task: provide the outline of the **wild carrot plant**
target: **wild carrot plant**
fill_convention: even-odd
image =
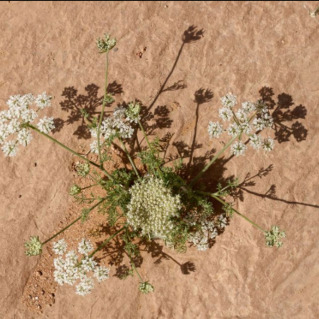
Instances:
[[[238,107],[237,97],[230,93],[221,98],[222,106],[219,111],[220,122],[209,122],[207,133],[212,140],[224,136],[229,137],[224,145],[195,177],[190,181],[181,177],[180,170],[181,160],[173,167],[168,167],[161,155],[161,150],[158,139],[150,139],[143,126],[141,107],[138,102],[133,101],[116,108],[112,115],[105,116],[105,108],[115,100],[108,91],[108,73],[109,55],[117,42],[108,35],[97,41],[97,46],[106,63],[104,95],[101,112],[98,117],[89,116],[83,109],[83,114],[93,139],[89,150],[98,157],[98,161],[94,162],[52,137],[50,133],[54,128],[54,120],[45,116],[38,118],[44,109],[51,106],[52,100],[45,92],[37,96],[30,94],[11,96],[7,102],[8,110],[0,111],[0,144],[5,156],[14,157],[20,148],[30,144],[34,133],[39,134],[80,158],[76,166],[77,174],[84,178],[93,171],[95,178],[91,185],[83,188],[75,184],[71,187],[69,194],[82,203],[92,205],[83,209],[79,216],[68,225],[46,240],[42,240],[37,236],[31,236],[29,241],[25,243],[26,255],[31,256],[40,255],[43,247],[76,223],[86,221],[93,210],[97,209],[105,215],[111,231],[107,239],[96,247],[87,239],[81,238],[77,250],[67,251],[67,242],[63,239],[53,242],[52,249],[56,257],[54,261],[54,280],[60,285],[75,285],[77,294],[86,295],[94,288],[94,280],[101,282],[109,277],[110,269],[99,265],[95,258],[95,254],[117,238],[124,242],[124,251],[130,261],[130,274],[136,273],[139,280],[139,290],[143,293],[154,292],[154,287],[140,275],[134,262],[134,257],[139,256],[140,252],[136,239],[147,241],[159,240],[169,247],[183,253],[189,245],[196,246],[198,250],[205,251],[211,246],[218,233],[226,227],[229,219],[235,214],[243,218],[263,233],[267,246],[280,247],[285,233],[275,225],[268,231],[237,210],[226,200],[227,196],[239,186],[238,180],[231,180],[225,185],[218,184],[215,190],[204,190],[198,186],[201,179],[212,165],[229,149],[232,156],[243,156],[248,148],[270,152],[274,147],[274,141],[270,138],[262,135],[263,131],[273,126],[273,120],[265,103],[261,100],[254,102],[244,102]],[[116,144],[126,155],[132,167],[107,171],[104,166],[105,162],[110,160],[111,148]],[[129,151],[128,141],[134,136],[139,129],[148,145],[133,156]],[[219,215],[213,210],[216,203],[222,204],[223,212]],[[92,188],[92,198],[86,198],[83,194],[85,188]],[[104,191],[104,196],[94,196],[94,190],[97,186]],[[136,163],[137,156],[145,168],[138,169]]]

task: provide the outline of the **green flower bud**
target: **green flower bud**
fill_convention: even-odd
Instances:
[[[277,247],[281,247],[283,244],[281,240],[279,239],[283,238],[287,237],[286,236],[284,231],[280,231],[279,227],[277,226],[272,226],[271,230],[266,232],[265,233],[266,245],[270,247],[276,246]]]
[[[81,188],[77,185],[75,184],[73,185],[72,185],[70,189],[69,194],[72,196],[79,194],[81,192]]]
[[[104,39],[98,38],[97,41],[97,46],[99,50],[99,53],[105,53],[111,50],[116,44],[116,39],[111,39],[109,35],[108,34],[104,34]]]
[[[154,291],[154,289],[153,285],[152,285],[148,282],[140,282],[139,287],[139,289],[142,293],[147,294]]]
[[[78,163],[76,166],[76,170],[78,175],[82,177],[85,177],[90,171],[90,165],[87,163]]]
[[[26,249],[25,254],[28,256],[36,256],[41,254],[42,250],[42,244],[38,236],[31,236],[29,241],[25,242],[25,247]]]

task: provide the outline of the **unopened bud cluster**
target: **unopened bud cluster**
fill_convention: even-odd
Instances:
[[[131,197],[130,202],[128,206],[127,221],[135,230],[141,230],[141,235],[165,239],[174,228],[174,224],[171,218],[178,215],[181,205],[181,201],[179,195],[173,196],[170,189],[166,188],[162,180],[154,177],[150,177],[137,182],[129,190]]]
[[[280,230],[278,226],[272,226],[271,230],[266,232],[265,234],[266,244],[267,246],[271,247],[275,246],[279,248],[280,247],[283,245],[281,239],[286,237],[285,232]]]
[[[104,34],[104,38],[98,38],[97,41],[97,46],[98,48],[100,53],[105,53],[109,51],[114,47],[115,47],[116,43],[116,39],[115,38],[113,39],[110,38],[110,35],[106,34]]]

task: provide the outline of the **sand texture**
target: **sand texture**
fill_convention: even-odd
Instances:
[[[319,318],[319,189],[318,185],[319,127],[319,17],[311,19],[304,5],[314,10],[316,3],[309,2],[110,2],[5,2],[0,4],[0,110],[7,108],[5,103],[10,95],[46,92],[54,96],[53,105],[45,114],[56,118],[57,128],[52,136],[80,152],[88,152],[90,140],[78,109],[85,107],[92,114],[100,110],[104,73],[104,59],[96,52],[95,39],[107,31],[118,39],[117,50],[110,53],[110,86],[117,103],[138,99],[148,108],[152,116],[149,129],[161,137],[168,133],[172,134],[168,154],[182,154],[187,164],[191,158],[190,174],[194,174],[212,154],[222,147],[221,140],[209,141],[207,131],[208,120],[217,120],[221,97],[229,91],[237,95],[240,101],[265,99],[274,113],[275,125],[270,134],[276,141],[275,150],[267,155],[249,150],[245,157],[229,158],[228,152],[205,177],[207,182],[235,175],[241,180],[248,179],[235,200],[235,207],[268,229],[273,225],[280,225],[286,232],[287,238],[282,249],[265,248],[263,235],[239,216],[234,216],[213,247],[204,253],[190,247],[186,254],[179,254],[164,247],[150,247],[142,255],[141,273],[155,285],[154,294],[143,295],[138,292],[136,276],[121,281],[116,275],[115,267],[111,268],[111,278],[100,285],[86,298],[74,294],[74,287],[58,287],[52,281],[52,257],[46,248],[42,257],[27,258],[24,254],[24,243],[31,234],[47,238],[78,214],[80,209],[68,194],[68,190],[76,178],[73,167],[76,159],[64,150],[38,136],[14,158],[0,157],[0,248],[0,319],[52,318],[59,319],[143,319],[200,319],[263,318],[268,319]],[[93,222],[105,223],[98,214],[83,229],[78,227],[66,234],[66,238],[75,242],[92,230]]]

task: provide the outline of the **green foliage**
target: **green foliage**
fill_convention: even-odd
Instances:
[[[163,164],[164,163],[163,159],[160,158],[160,150],[161,152],[160,142],[158,138],[155,138],[154,141],[150,142],[150,147],[138,153],[138,155],[142,162],[146,167],[148,172],[151,173],[156,176],[160,176],[159,171],[158,171]]]
[[[119,209],[122,211],[121,214],[126,212],[127,208],[127,204],[129,203],[130,197],[128,190],[130,185],[133,181],[133,172],[122,169],[118,169],[112,172],[112,179],[106,180],[108,181],[103,181],[102,187],[106,190],[107,193],[105,202],[103,204],[100,208],[100,212],[108,214],[108,221],[110,224],[110,226],[114,226],[117,220],[120,216]]]
[[[82,208],[81,215],[81,221],[84,222],[87,220],[88,220],[88,216],[91,210],[90,209],[84,208],[83,210]]]

